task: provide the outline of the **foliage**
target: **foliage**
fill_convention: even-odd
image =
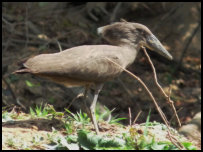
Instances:
[[[2,112],[2,122],[4,122],[12,120],[11,115],[11,113],[6,112],[8,111],[3,111],[5,112]]]
[[[106,116],[107,117],[110,117],[109,124],[113,124],[122,125],[119,123],[118,122],[122,120],[126,119],[128,118],[118,118],[118,115],[111,117],[112,113],[115,109],[115,108],[111,110],[110,111],[107,107],[103,107],[105,108],[105,110],[101,115],[97,109],[96,110],[96,114],[95,112],[96,118],[96,120],[99,121],[105,121]]]
[[[52,118],[57,116],[58,117],[62,117],[64,114],[61,112],[56,112],[52,105],[47,104],[46,103],[42,109],[42,103],[40,106],[36,105],[36,108],[33,110],[30,106],[30,113],[32,117],[37,117],[50,118],[50,117]]]
[[[75,114],[71,112],[67,109],[65,107],[66,112],[68,112],[68,113],[72,115],[70,116],[73,116],[68,118],[73,118],[74,120],[80,124],[84,125],[89,123],[90,121],[90,119],[86,113],[82,112],[81,111],[81,110]]]
[[[119,123],[118,122],[122,120],[126,119],[128,118],[118,118],[118,116],[115,116],[111,118],[109,122],[109,124],[113,124],[122,125]]]
[[[33,87],[40,86],[39,82],[38,84],[34,84],[31,82],[27,80],[25,80],[26,85],[29,87]]]
[[[96,135],[88,131],[84,130],[79,130],[78,133],[78,141],[80,145],[83,149],[88,150],[94,149],[99,150],[100,148],[100,150],[104,149],[102,150],[109,149],[120,149],[120,148],[125,146],[125,141],[121,139],[115,138],[114,139],[108,138],[106,136],[106,138],[100,135]]]
[[[32,117],[47,117],[48,113],[48,111],[44,108],[42,108],[42,104],[38,107],[37,105],[36,108],[33,110],[30,106],[30,113]]]
[[[146,123],[142,125],[145,129],[141,133],[138,129],[131,127],[128,130],[127,128],[125,133],[117,134],[114,136],[107,134],[108,135],[101,133],[100,135],[96,135],[95,132],[90,130],[88,126],[92,125],[88,118],[87,114],[83,113],[80,111],[75,114],[66,109],[69,114],[70,121],[64,123],[66,131],[61,134],[61,132],[57,130],[52,127],[52,133],[47,133],[47,137],[50,144],[43,144],[43,148],[44,147],[49,150],[77,150],[81,149],[88,150],[178,150],[178,148],[168,141],[156,141],[155,135],[151,134],[148,128],[154,126],[159,125],[163,124],[149,122],[150,112],[147,118]],[[35,117],[43,117],[47,118],[47,115],[57,113],[52,107],[47,105],[42,109],[42,105],[37,107],[33,110],[31,107],[30,114]],[[21,148],[15,144],[16,142],[12,138],[8,138],[6,143],[7,145],[16,149],[32,149],[29,144],[25,144],[21,145]],[[36,134],[32,139],[32,146],[39,147],[45,138],[38,134]],[[183,146],[188,150],[195,150],[196,148],[189,142],[182,142]],[[2,117],[4,119],[9,116],[10,113],[6,112],[3,112]],[[83,124],[82,129],[78,129],[78,125]],[[114,127],[120,128],[120,125],[116,125],[119,123],[116,123]],[[63,120],[60,116],[59,118]],[[164,130],[166,129],[161,129]]]

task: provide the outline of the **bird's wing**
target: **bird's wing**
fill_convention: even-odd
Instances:
[[[122,48],[121,47],[106,45],[88,45],[86,46],[81,46],[68,49],[62,52],[51,54],[44,54],[36,56],[28,60],[24,65],[24,66],[32,71],[32,73],[39,74],[43,74],[47,76],[51,75],[60,76],[66,76],[70,78],[73,78],[86,81],[92,81],[96,82],[103,81],[113,78],[118,75],[122,72],[122,69],[117,66],[113,63],[106,59],[107,58],[121,65],[120,61],[121,55],[119,52]]]

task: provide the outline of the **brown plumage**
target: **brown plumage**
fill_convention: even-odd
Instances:
[[[127,48],[120,47],[116,46],[104,45],[83,45],[85,46],[80,46],[65,50],[61,52],[50,54],[42,54],[31,58],[26,61],[23,65],[26,69],[21,69],[16,73],[26,72],[30,73],[55,80],[57,82],[64,78],[63,84],[67,86],[73,86],[84,85],[88,83],[101,83],[105,81],[113,78],[120,74],[123,71],[118,67],[117,67],[112,63],[108,61],[105,57],[107,57],[119,64],[125,67],[130,63],[134,62],[135,55],[131,58],[128,57],[128,52],[126,55]],[[129,60],[121,60],[125,58]]]
[[[98,33],[112,45],[87,45],[75,47],[65,50],[61,52],[50,54],[44,54],[38,55],[29,59],[24,63],[22,68],[13,73],[30,73],[39,76],[47,78],[58,83],[62,84],[66,86],[83,86],[87,87],[92,86],[95,90],[95,95],[90,110],[93,123],[98,134],[99,132],[94,113],[97,99],[99,93],[102,88],[104,82],[119,76],[122,71],[123,70],[105,58],[106,57],[122,66],[124,68],[125,68],[132,64],[135,59],[140,48],[140,46],[145,46],[168,58],[168,59],[172,59],[172,57],[165,49],[159,41],[146,26],[136,23],[131,23],[126,21],[124,22],[117,22],[113,24],[98,28]]]

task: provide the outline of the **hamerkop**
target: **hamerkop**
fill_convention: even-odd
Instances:
[[[172,59],[172,57],[159,41],[152,33],[147,27],[141,24],[122,21],[123,22],[118,22],[98,28],[97,30],[99,35],[100,35],[107,41],[112,45],[86,45],[75,47],[65,50],[61,52],[50,54],[41,54],[31,58],[24,62],[22,67],[13,73],[29,73],[46,78],[69,87],[72,86],[83,86],[87,88],[91,88],[95,89],[93,101],[90,107],[91,118],[95,128],[97,135],[99,131],[95,116],[95,108],[97,100],[99,93],[102,89],[103,83],[120,75],[123,70],[119,67],[113,63],[108,60],[109,59],[116,63],[125,68],[133,63],[141,46],[145,46],[151,50],[153,50],[158,53],[169,59]]]

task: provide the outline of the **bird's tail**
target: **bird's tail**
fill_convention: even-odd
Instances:
[[[13,72],[12,74],[20,74],[31,73],[31,70],[24,67],[21,68]]]
[[[17,70],[11,73],[14,74],[18,74],[31,73],[31,70],[25,67],[24,64],[27,60],[26,58],[25,60],[18,62],[17,65],[21,67]]]

